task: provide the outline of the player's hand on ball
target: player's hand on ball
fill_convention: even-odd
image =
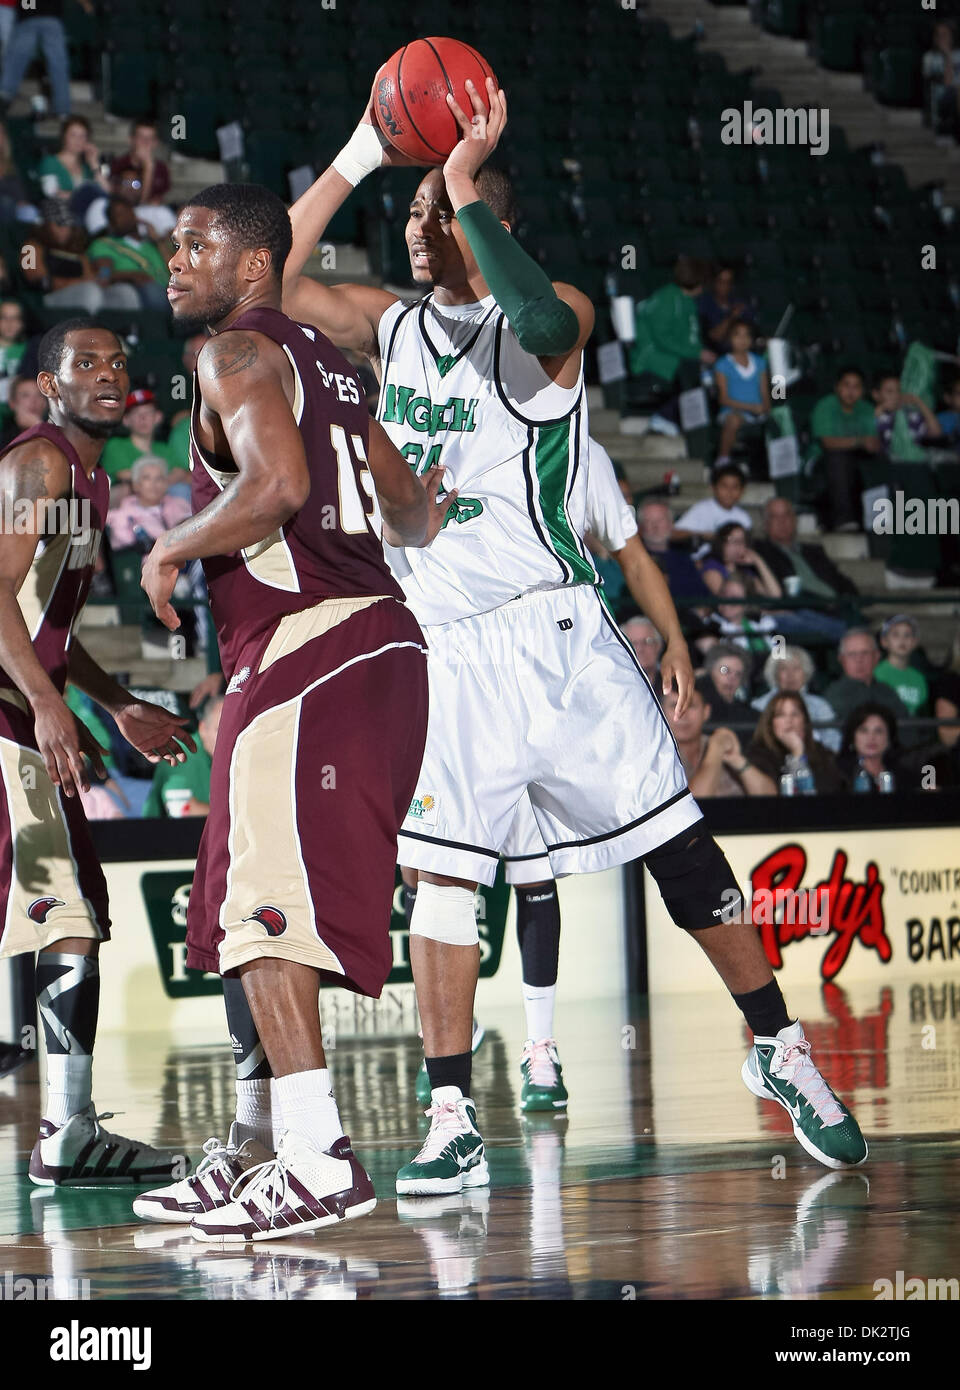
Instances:
[[[371,125],[376,133],[382,149],[381,160],[381,167],[424,167],[418,161],[395,148],[388,140],[377,122],[375,114],[378,84],[384,69],[381,67],[374,76],[367,105],[360,122],[361,125]]]
[[[180,620],[170,602],[179,574],[179,567],[160,558],[160,547],[155,545],[143,563],[141,578],[141,585],[151,604],[154,614],[169,630],[174,631],[180,626]]]
[[[693,670],[686,642],[681,638],[674,638],[665,648],[660,664],[662,685],[665,692],[675,685],[678,697],[673,720],[681,718],[688,706],[694,686]]]
[[[196,752],[196,743],[184,729],[187,719],[174,715],[161,706],[146,701],[132,700],[128,704],[112,712],[122,736],[152,763],[158,763],[162,760],[172,765],[186,761],[184,748]]]
[[[445,493],[444,497],[438,501],[437,495],[443,483],[445,470],[441,465],[429,469],[422,479],[428,500],[429,515],[426,544],[432,542],[442,527],[445,519],[458,496],[458,491],[453,489]]]
[[[486,93],[489,111],[485,109],[483,101],[472,81],[468,78],[465,84],[470,96],[473,109],[472,116],[467,116],[452,95],[448,92],[446,100],[460,127],[462,137],[444,164],[443,171],[445,179],[457,175],[472,179],[496,147],[507,122],[507,109],[505,93],[497,88],[492,78],[486,78]]]

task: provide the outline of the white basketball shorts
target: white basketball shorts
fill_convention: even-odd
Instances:
[[[491,885],[521,799],[527,791],[553,876],[597,871],[641,857],[702,819],[689,790],[668,722],[632,652],[592,585],[536,590],[487,613],[428,628],[429,719],[426,749],[414,800],[399,832],[399,859],[402,866]]]

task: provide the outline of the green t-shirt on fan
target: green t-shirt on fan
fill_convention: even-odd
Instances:
[[[161,458],[166,462],[168,470],[187,465],[172,451],[169,443],[154,441],[148,451],[140,450],[130,437],[116,437],[108,440],[101,459],[101,464],[108,476],[114,481],[122,473],[129,472],[136,460],[146,454]]]
[[[158,283],[166,285],[169,280],[169,270],[160,251],[152,242],[104,236],[93,239],[88,249],[88,255],[91,261],[106,260],[110,262],[115,273],[145,273]]]
[[[873,406],[861,398],[849,411],[844,408],[835,393],[831,392],[817,403],[811,415],[810,428],[814,446],[812,456],[816,458],[822,451],[822,439],[873,436],[877,433],[875,412]]]
[[[911,716],[915,716],[923,710],[928,700],[928,686],[925,677],[918,671],[910,667],[902,670],[893,666],[887,659],[877,665],[874,673],[875,679],[893,689],[908,710]]]
[[[144,806],[143,817],[155,817],[178,818],[188,799],[209,805],[210,797],[211,757],[203,747],[198,745],[196,753],[187,752],[185,761],[175,766],[160,762],[155,771],[152,784]]]

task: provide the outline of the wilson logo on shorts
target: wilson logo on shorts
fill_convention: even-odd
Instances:
[[[573,625],[573,619],[565,618],[557,621],[557,626],[562,631],[567,631],[571,629]]]
[[[54,907],[66,905],[63,900],[53,897],[43,897],[35,900],[29,904],[27,911],[30,918],[37,923],[44,923],[50,910]]]
[[[253,913],[242,921],[255,921],[262,925],[269,936],[276,937],[280,935],[286,930],[287,921],[284,913],[275,907],[269,906],[260,906]]]

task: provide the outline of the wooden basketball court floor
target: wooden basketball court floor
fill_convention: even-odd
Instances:
[[[863,1168],[834,1174],[808,1157],[795,1142],[783,1111],[752,1098],[738,1077],[748,1037],[724,992],[559,1007],[557,1032],[571,1098],[567,1117],[519,1115],[520,1009],[487,1014],[488,1036],[475,1060],[474,1085],[492,1173],[491,1188],[451,1198],[396,1199],[394,1170],[417,1149],[426,1125],[412,1091],[420,1054],[416,1035],[341,1038],[331,1058],[343,1120],[378,1190],[379,1205],[372,1215],[307,1237],[225,1250],[193,1242],[185,1228],[142,1224],[132,1216],[129,1191],[36,1189],[25,1176],[41,1098],[36,1063],[0,1083],[0,1280],[52,1278],[54,1295],[104,1300],[582,1299],[625,1300],[873,1299],[875,1280],[960,1276],[960,982],[926,981],[805,991],[792,1002],[814,1043],[814,1058],[856,1112],[871,1146]],[[188,1144],[193,1155],[210,1134],[225,1135],[232,1115],[233,1071],[230,1050],[218,1040],[117,1033],[101,1038],[94,1075],[97,1107],[119,1112],[107,1127],[162,1143]]]

